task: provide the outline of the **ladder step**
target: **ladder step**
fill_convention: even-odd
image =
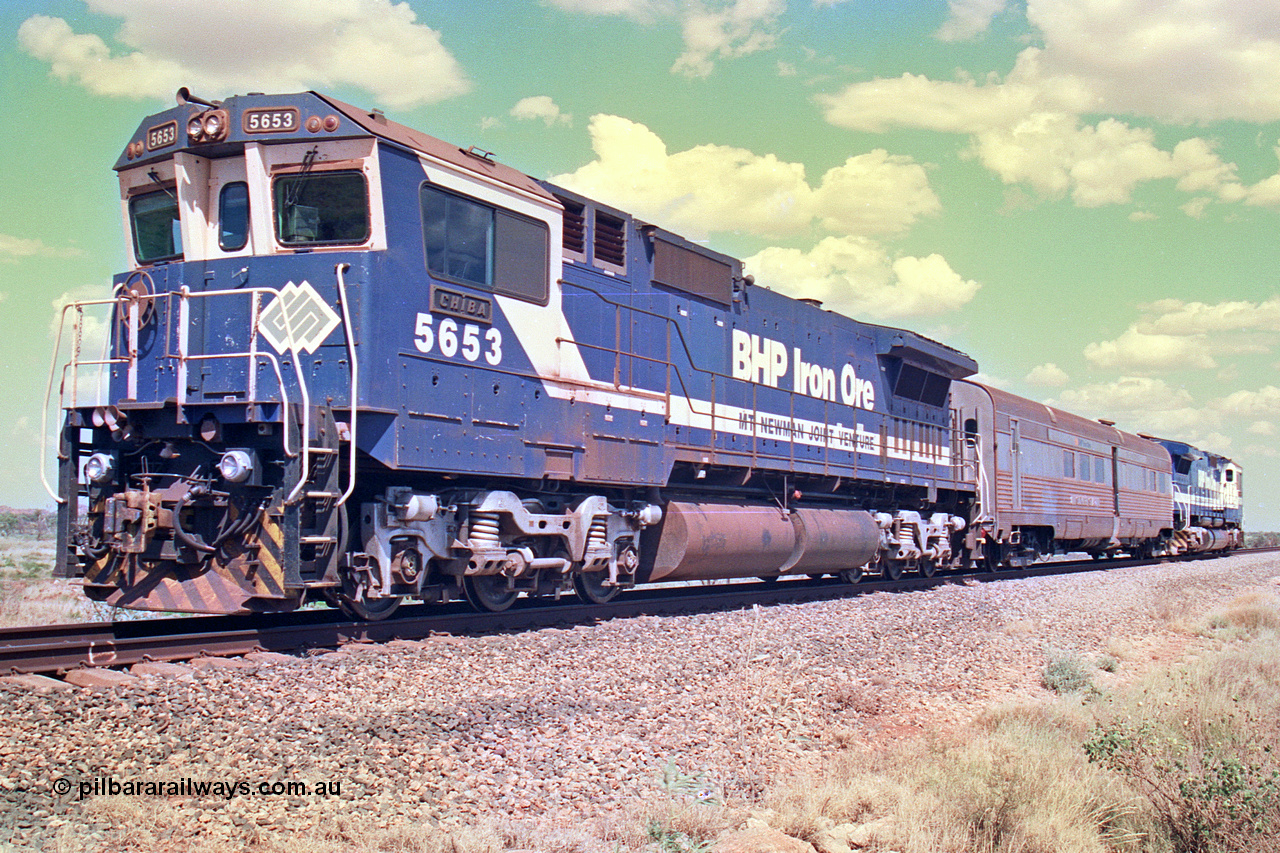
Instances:
[[[308,449],[311,454],[337,454],[339,449],[318,446],[309,446]]]
[[[304,545],[327,544],[336,544],[337,541],[336,537],[328,536],[301,536],[299,542]]]
[[[335,492],[319,491],[310,491],[305,493],[307,498],[330,499],[339,497],[339,493]]]

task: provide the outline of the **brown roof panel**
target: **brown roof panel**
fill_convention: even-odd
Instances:
[[[439,139],[388,119],[380,113],[362,109],[317,92],[312,92],[317,96],[367,131],[387,140],[513,187],[540,198],[559,207],[555,198],[537,182],[520,171],[495,161],[489,157],[473,154]]]

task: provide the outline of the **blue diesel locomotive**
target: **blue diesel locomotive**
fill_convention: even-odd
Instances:
[[[1161,445],[1170,456],[1172,472],[1174,528],[1168,548],[1171,553],[1195,553],[1228,550],[1243,546],[1242,468],[1229,458],[1203,450],[1181,441],[1144,436]]]
[[[88,596],[129,608],[218,613],[285,611],[322,597],[365,619],[386,616],[402,598],[467,599],[483,610],[502,610],[521,593],[604,600],[635,583],[794,574],[933,572],[968,560],[975,489],[949,405],[950,383],[977,371],[972,358],[910,331],[861,323],[755,285],[736,261],[605,205],[505,167],[486,152],[456,147],[321,94],[247,95],[212,103],[179,91],[178,106],[145,119],[115,165],[131,264],[96,308],[110,315],[106,352],[90,352],[82,319],[96,304],[69,305],[63,319],[74,342],[60,381],[58,573],[83,579]]]

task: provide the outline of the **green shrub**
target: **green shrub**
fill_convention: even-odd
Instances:
[[[1092,677],[1091,668],[1081,656],[1072,651],[1049,647],[1045,652],[1047,661],[1042,673],[1042,685],[1059,694],[1073,693],[1085,690],[1092,686]]]

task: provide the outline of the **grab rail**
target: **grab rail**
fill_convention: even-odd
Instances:
[[[49,413],[52,403],[52,391],[60,360],[68,312],[75,311],[75,346],[61,369],[58,406],[60,411],[79,408],[77,372],[84,367],[118,365],[126,366],[126,396],[136,400],[138,390],[139,336],[142,327],[143,301],[167,301],[166,315],[172,316],[172,300],[177,299],[177,352],[169,351],[171,338],[166,335],[163,357],[175,360],[175,395],[179,422],[185,422],[184,410],[188,404],[187,378],[191,362],[246,358],[246,403],[258,402],[257,366],[263,359],[272,367],[284,416],[283,452],[290,458],[301,456],[301,474],[285,503],[294,503],[310,474],[310,394],[307,380],[298,363],[298,349],[293,347],[295,374],[302,405],[302,423],[296,449],[290,435],[289,395],[278,355],[259,348],[260,324],[264,298],[279,298],[279,289],[258,287],[193,292],[186,286],[164,294],[126,295],[124,283],[115,287],[111,298],[78,301],[65,304],[59,317],[42,412],[40,450],[41,456],[40,475],[45,491],[59,504],[67,502],[50,484],[44,464],[48,451]],[[251,298],[248,349],[244,351],[194,354],[190,353],[190,303],[194,299],[243,295]],[[112,346],[118,310],[126,305],[127,347],[123,355],[93,359],[82,359],[80,348],[86,307],[113,306],[109,323],[113,331],[105,346]],[[358,367],[344,274],[349,265],[339,264],[335,269],[342,312],[341,316],[351,365],[350,471],[348,485],[338,504],[345,503],[355,489],[356,398],[358,379]],[[287,339],[294,340],[289,311],[281,312]],[[67,376],[72,378],[69,401],[67,397]],[[118,352],[123,341],[115,340]]]

